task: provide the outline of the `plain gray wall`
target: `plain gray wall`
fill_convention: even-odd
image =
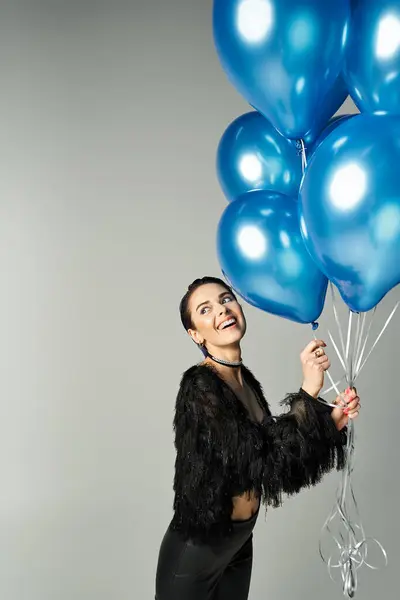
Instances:
[[[214,165],[215,150],[226,125],[249,108],[227,81],[212,47],[211,0],[80,1],[16,0],[0,4],[0,271],[2,278],[0,298],[0,475],[0,598],[10,600],[130,600],[153,598],[157,550],[171,516],[174,453],[171,427],[175,395],[182,371],[201,358],[180,327],[177,308],[180,297],[191,279],[206,274],[219,274],[214,242],[216,227],[226,203],[216,180]],[[380,572],[360,571],[359,599],[398,598],[399,531],[398,434],[400,412],[397,393],[397,319],[386,334],[358,385],[364,409],[357,425],[355,488],[367,534],[377,536],[389,552],[389,568]],[[320,527],[332,506],[339,476],[333,472],[320,486],[287,501],[282,509],[269,512],[266,524],[262,511],[257,527],[251,600],[341,598],[341,590],[331,582],[317,552]],[[244,345],[244,359],[262,382],[275,412],[279,398],[300,384],[299,352],[312,335],[310,329],[246,307],[249,329]],[[393,293],[378,312],[377,328],[393,304]]]

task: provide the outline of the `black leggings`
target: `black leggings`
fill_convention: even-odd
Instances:
[[[229,536],[222,540],[208,544],[196,544],[191,541],[183,541],[178,533],[168,528],[161,545],[158,562],[156,578],[156,600],[247,600],[249,591],[253,557],[252,532],[258,516],[258,512],[246,521],[233,521],[233,530]]]

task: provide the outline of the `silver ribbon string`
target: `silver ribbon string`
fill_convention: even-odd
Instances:
[[[304,174],[307,165],[306,148],[302,139],[298,139],[300,140],[297,140],[296,145],[298,152],[301,156],[302,166],[302,173]]]
[[[388,561],[386,552],[381,543],[373,538],[367,538],[361,521],[360,515],[351,480],[354,461],[354,424],[351,420],[348,426],[346,453],[346,463],[336,497],[336,503],[322,527],[319,548],[321,558],[327,565],[330,578],[336,583],[333,573],[335,569],[340,571],[343,593],[350,598],[354,598],[358,585],[358,577],[357,572],[363,565],[374,570],[379,568],[367,562],[368,544],[375,543],[383,555],[385,567]],[[333,553],[328,556],[323,552],[323,535],[326,531],[335,542],[337,557],[335,562]]]
[[[400,301],[398,301],[390,314],[383,327],[372,346],[363,362],[361,364],[362,354],[359,359],[358,364],[354,380],[358,377],[366,363],[376,346],[392,319],[394,315],[398,308]]]
[[[361,346],[361,342],[360,345],[361,349],[360,349],[356,363],[356,372],[358,372],[362,359],[364,355],[368,340],[370,335],[372,324],[373,324],[376,313],[376,307],[375,307],[372,312],[366,335],[362,343],[362,348]],[[363,314],[366,315],[366,313]]]
[[[322,527],[319,546],[321,558],[327,565],[330,577],[334,581],[333,573],[336,568],[340,571],[343,593],[350,598],[354,598],[358,585],[358,576],[357,571],[364,565],[369,568],[375,570],[379,568],[367,562],[368,546],[375,543],[383,557],[385,567],[388,562],[387,554],[381,543],[374,538],[366,537],[353,488],[351,477],[354,466],[354,455],[355,441],[354,423],[350,418],[347,427],[347,443],[345,451],[345,465],[337,492],[335,505]],[[338,380],[334,381],[328,370],[326,373],[332,385],[322,393],[323,396],[335,389],[340,405],[346,405],[343,393],[339,392],[338,386],[345,379],[349,388],[353,388],[355,382],[392,319],[399,305],[400,301],[396,304],[364,359],[363,359],[377,308],[373,309],[369,324],[365,334],[366,314],[354,313],[349,310],[346,337],[344,334],[338,313],[335,292],[331,282],[331,288],[333,312],[340,340],[341,351],[329,330],[329,337],[345,374]],[[337,553],[337,558],[335,562],[333,554],[327,555],[322,550],[324,534],[328,534],[335,545]],[[329,407],[337,408],[338,404],[326,402]]]

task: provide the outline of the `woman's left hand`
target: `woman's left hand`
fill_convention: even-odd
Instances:
[[[336,426],[339,431],[349,423],[349,419],[354,419],[358,417],[360,408],[360,400],[357,394],[356,388],[347,388],[341,395],[337,397],[334,403],[338,405],[337,407],[333,409],[331,414]]]

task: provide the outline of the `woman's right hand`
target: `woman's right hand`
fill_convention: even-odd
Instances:
[[[358,417],[360,408],[360,400],[356,388],[347,388],[346,391],[336,398],[334,403],[338,405],[338,407],[333,409],[331,416],[334,421],[336,426],[339,431],[349,423],[349,419],[354,419]]]
[[[307,345],[301,353],[300,358],[302,364],[303,376],[303,382],[302,387],[307,393],[315,398],[317,398],[324,384],[324,375],[326,370],[328,370],[331,364],[328,357],[325,353],[324,348],[327,346],[323,340],[313,340]]]

